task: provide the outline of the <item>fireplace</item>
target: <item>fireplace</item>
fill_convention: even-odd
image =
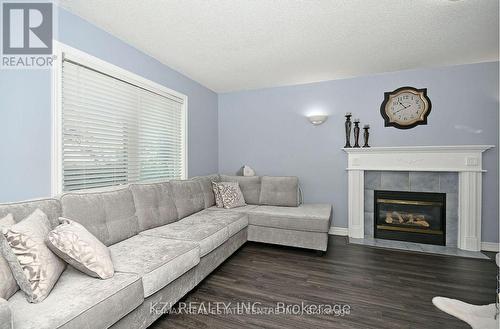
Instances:
[[[442,193],[409,192],[397,191],[392,191],[374,190],[374,237],[377,238],[438,245],[446,245],[446,239],[445,228],[446,220],[446,194]]]

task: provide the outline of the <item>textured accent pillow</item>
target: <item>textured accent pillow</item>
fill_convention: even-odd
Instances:
[[[61,225],[58,226],[47,235],[46,243],[50,250],[66,262],[87,275],[103,279],[108,279],[114,276],[114,269],[109,249],[79,223],[65,218],[60,218]]]
[[[47,297],[65,268],[65,263],[49,250],[44,241],[51,229],[50,223],[45,213],[37,208],[32,214],[20,222],[10,227],[2,229],[2,235],[1,252],[9,264],[13,274],[22,291],[26,294],[28,302],[37,303],[42,301]]]
[[[7,300],[19,289],[8,263],[3,256],[2,257],[0,253],[0,298]],[[10,227],[16,223],[12,215],[13,214],[9,214],[0,220],[0,229]]]
[[[238,182],[221,182],[217,184],[217,185],[223,204],[224,208],[229,209],[244,206],[246,205],[245,200],[242,193]]]
[[[212,181],[212,187],[215,198],[215,201],[216,207],[221,208],[225,207],[224,206],[223,202],[218,186],[219,183],[215,182]]]

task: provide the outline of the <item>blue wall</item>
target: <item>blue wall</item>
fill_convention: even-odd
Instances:
[[[0,116],[1,122],[0,155],[0,202],[5,202],[50,196],[51,152],[51,75],[49,70],[0,70]],[[173,70],[84,20],[60,8],[59,13],[59,41],[135,73],[184,94],[188,95],[188,151],[189,175],[193,176],[218,172],[218,159],[217,94],[194,81]]]
[[[252,166],[258,174],[275,175],[299,175],[306,202],[326,202],[334,205],[334,226],[347,227],[347,194],[346,155],[341,149],[344,144],[344,112],[351,112],[363,122],[371,125],[371,146],[481,144],[498,145],[499,111],[499,99],[498,62],[430,69],[405,71],[371,76],[310,84],[219,94],[219,171],[223,173],[235,173],[244,163]],[[379,110],[384,93],[406,85],[422,88],[426,87],[433,106],[427,125],[408,130],[400,130],[385,126]],[[484,153],[484,168],[488,171],[483,178],[483,241],[498,242],[498,222],[498,148]],[[328,121],[320,126],[314,127],[304,118],[307,113],[324,111],[330,114]]]
[[[217,95],[213,92],[73,14],[61,9],[59,13],[59,40],[64,43],[185,94],[189,97],[189,176],[201,175],[219,171],[233,174],[242,164],[250,164],[262,175],[299,175],[307,202],[328,202],[334,205],[334,226],[347,227],[347,195],[346,156],[340,149],[344,144],[343,129],[344,113],[350,111],[372,126],[371,144],[376,146],[466,144],[498,144],[498,109],[499,101],[498,62],[466,65],[433,69],[406,71],[357,78],[294,86],[254,90]],[[0,155],[0,203],[50,195],[51,103],[51,76],[49,71],[25,70],[0,70]],[[379,111],[384,91],[392,90],[403,85],[427,87],[434,106],[427,125],[405,131],[384,127]],[[484,166],[487,171],[483,181],[483,241],[498,242],[498,149],[484,153]],[[304,116],[308,113],[327,111],[331,116],[325,124],[315,127],[308,123]]]

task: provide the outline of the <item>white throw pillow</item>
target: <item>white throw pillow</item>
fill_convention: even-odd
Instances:
[[[0,253],[0,298],[7,300],[19,289],[8,263]],[[5,217],[0,219],[0,229],[10,227],[16,223],[12,215],[13,214],[9,214]]]
[[[52,251],[66,262],[82,272],[93,277],[104,279],[108,279],[114,276],[114,269],[109,249],[93,235],[82,225],[69,219],[63,218],[59,218],[61,224],[49,233],[46,241],[47,245]]]
[[[32,214],[20,222],[10,227],[2,229],[2,235],[1,252],[7,261],[18,284],[21,289],[26,295],[29,302],[36,303],[43,301],[49,294],[59,278],[65,267],[65,263],[54,254],[46,245],[45,241],[51,229],[50,223],[46,215],[40,209],[36,209]]]

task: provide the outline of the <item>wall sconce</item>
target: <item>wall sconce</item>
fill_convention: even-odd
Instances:
[[[320,125],[325,122],[328,118],[328,115],[311,115],[307,117],[311,124],[312,124],[315,126]]]

